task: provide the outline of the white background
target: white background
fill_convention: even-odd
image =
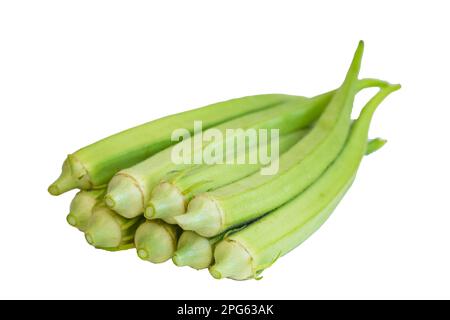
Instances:
[[[308,1],[194,1],[109,1],[2,1],[0,5],[0,107],[1,113],[0,250],[0,298],[146,298],[150,299],[189,298],[281,298],[450,298],[450,276],[449,143],[450,112],[449,97],[450,55],[448,1]],[[403,88],[387,99],[374,118],[371,135],[385,137],[390,141],[381,151],[365,159],[354,186],[326,224],[305,243],[265,272],[263,281],[212,280],[208,272],[175,267],[171,262],[155,265],[138,260],[134,251],[107,253],[88,246],[81,233],[67,225],[65,218],[73,192],[57,197],[47,195],[47,186],[58,174],[65,155],[100,138],[158,117],[226,99],[250,94],[279,92],[311,96],[338,86],[343,78],[359,39],[366,41],[361,77],[378,77],[403,84]]]

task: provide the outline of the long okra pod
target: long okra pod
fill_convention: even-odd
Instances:
[[[117,171],[131,166],[172,145],[171,135],[174,130],[180,128],[186,128],[193,132],[193,124],[197,119],[202,121],[205,129],[230,120],[254,112],[266,109],[287,101],[298,98],[294,96],[279,94],[264,94],[262,95],[248,96],[212,104],[207,106],[158,119],[113,135],[85,147],[69,155],[63,164],[61,176],[47,189],[53,195],[58,195],[75,188],[87,190],[104,186]]]
[[[242,280],[257,277],[266,268],[273,264],[275,260],[287,253],[299,245],[318,229],[325,222],[353,182],[364,153],[367,152],[367,139],[368,131],[373,114],[378,106],[388,94],[400,88],[398,84],[381,89],[368,103],[363,109],[358,119],[352,127],[350,135],[342,151],[330,167],[307,190],[285,205],[263,217],[246,228],[226,238],[216,246],[214,255],[216,263],[209,269],[214,278],[227,278]],[[292,177],[297,180],[300,177]]]
[[[201,235],[209,237],[216,235],[228,229],[251,221],[280,206],[296,196],[316,180],[338,155],[347,138],[351,123],[351,114],[354,98],[358,90],[358,77],[363,51],[363,43],[360,42],[354,56],[353,60],[342,85],[336,92],[331,101],[308,134],[279,158],[279,172],[275,175],[269,176],[256,173],[236,182],[210,192],[199,195],[193,198],[189,204],[187,213],[174,218],[184,230],[192,230]]]

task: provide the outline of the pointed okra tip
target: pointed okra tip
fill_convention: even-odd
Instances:
[[[357,47],[357,48],[354,55],[355,57],[360,59],[362,57],[364,50],[365,45],[363,40],[359,40]]]
[[[358,45],[358,49],[359,47],[361,51],[362,50],[364,49],[364,41],[363,40],[359,40]]]
[[[50,185],[47,190],[49,194],[53,195],[54,196],[58,196],[77,187],[76,181],[71,179],[71,177],[67,178],[66,176],[64,180],[60,178]]]
[[[357,48],[354,54],[353,60],[350,69],[354,69],[354,70],[356,73],[356,75],[359,71],[363,55],[364,51],[364,44],[363,40],[360,40],[358,44]]]
[[[47,190],[50,194],[54,196],[58,196],[77,187],[76,181],[72,179],[73,178],[69,176],[65,176],[59,178],[53,183],[49,186]]]
[[[72,175],[72,171],[68,157],[64,162],[62,168],[60,176],[48,187],[48,191],[51,195],[58,196],[79,186],[77,182]]]
[[[366,148],[366,152],[365,154],[366,156],[371,154],[381,149],[387,142],[387,140],[385,139],[380,138],[376,138],[368,141]]]
[[[392,84],[391,87],[392,87],[392,91],[396,91],[402,88],[401,84]]]

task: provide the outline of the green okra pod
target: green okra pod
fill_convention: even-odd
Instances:
[[[261,94],[263,95],[248,96],[216,103],[200,108],[161,118],[115,134],[85,147],[67,156],[63,164],[61,175],[48,189],[50,194],[57,195],[76,188],[87,190],[100,188],[105,186],[115,173],[122,169],[132,166],[140,162],[175,143],[171,140],[171,135],[174,130],[180,128],[185,128],[192,132],[194,120],[202,120],[204,128],[209,128],[229,120],[237,118],[250,113],[270,108],[276,105],[297,98],[293,96],[280,94]]]
[[[284,255],[302,243],[325,222],[353,182],[357,171],[364,154],[374,150],[384,143],[375,143],[371,150],[367,145],[367,136],[372,117],[376,109],[386,96],[392,92],[399,89],[400,85],[391,85],[380,90],[367,104],[363,109],[357,121],[353,124],[350,135],[338,157],[326,171],[307,189],[291,201],[240,231],[233,234],[217,244],[214,254],[215,264],[209,269],[214,278],[229,278],[237,280],[244,280],[258,277],[262,271],[273,264],[279,257]]]

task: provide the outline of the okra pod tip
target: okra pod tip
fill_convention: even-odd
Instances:
[[[73,189],[78,188],[85,190],[93,188],[92,186],[89,175],[84,165],[73,155],[68,155],[62,166],[62,170],[60,175],[56,181],[51,184],[48,188],[48,192],[52,195],[56,196],[64,193]]]
[[[70,167],[70,164],[68,159],[67,159],[63,162],[62,169],[60,176],[48,187],[48,192],[52,195],[56,196],[73,189],[77,187],[77,183],[75,179],[74,179],[72,175],[72,171]]]
[[[377,151],[383,147],[387,142],[387,140],[385,139],[380,138],[376,138],[368,141],[368,142],[365,154],[368,155],[369,155]]]

